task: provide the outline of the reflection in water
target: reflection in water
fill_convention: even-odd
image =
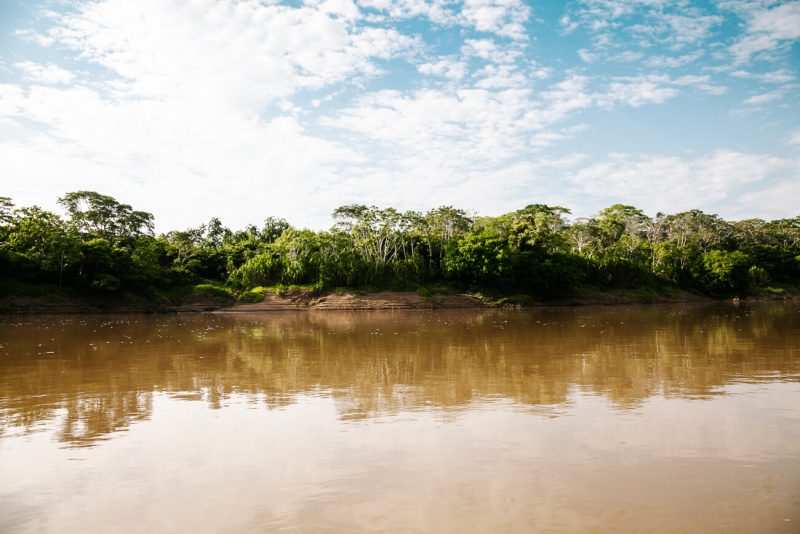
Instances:
[[[468,311],[428,312],[224,314],[157,316],[6,318],[0,324],[0,433],[27,433],[57,420],[59,440],[73,446],[89,445],[152,415],[154,393],[165,392],[178,399],[203,400],[212,408],[222,408],[233,394],[243,394],[268,407],[288,407],[301,395],[332,396],[340,420],[360,420],[416,410],[457,411],[467,409],[476,401],[503,400],[556,417],[569,403],[574,391],[592,392],[609,400],[617,410],[633,409],[652,396],[703,398],[720,394],[726,385],[746,381],[797,381],[800,374],[799,307],[782,305],[734,306],[714,305],[555,309],[528,311]]]
[[[455,532],[798,532],[800,514],[800,306],[764,304],[587,308],[520,311],[469,311],[82,317],[0,317],[0,532]]]

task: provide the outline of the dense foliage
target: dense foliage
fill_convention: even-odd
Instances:
[[[9,198],[0,196],[0,274],[3,280],[50,284],[106,294],[124,291],[147,296],[205,282],[225,286],[249,299],[257,299],[261,286],[300,284],[323,288],[364,286],[410,288],[423,284],[443,282],[466,289],[543,296],[566,294],[580,287],[617,288],[651,286],[675,286],[715,295],[737,294],[772,283],[800,281],[800,217],[767,222],[759,219],[730,222],[697,210],[651,218],[632,206],[618,204],[602,210],[596,217],[568,221],[569,210],[561,207],[533,204],[498,217],[472,217],[462,210],[444,206],[424,213],[361,205],[342,206],[333,212],[335,224],[328,232],[293,228],[283,219],[267,218],[262,225],[233,231],[214,218],[200,227],[154,235],[153,216],[95,192],[81,191],[66,194],[58,201],[67,214],[65,218],[35,206],[16,209]]]

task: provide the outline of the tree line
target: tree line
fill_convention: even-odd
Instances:
[[[6,280],[48,284],[100,293],[130,292],[147,295],[202,283],[215,283],[239,293],[258,286],[309,285],[319,289],[341,287],[412,288],[423,284],[444,283],[463,289],[549,297],[567,294],[580,287],[617,288],[672,286],[714,295],[740,294],[757,287],[800,281],[800,217],[770,221],[758,219],[731,221],[697,210],[651,217],[633,206],[616,204],[599,212],[596,216],[569,221],[569,209],[536,203],[498,217],[477,217],[446,205],[424,213],[356,204],[343,206],[333,211],[334,227],[324,232],[292,227],[285,219],[269,217],[260,225],[233,231],[216,218],[198,227],[155,235],[153,215],[96,192],[79,191],[66,194],[57,201],[67,214],[63,217],[35,206],[16,208],[9,197],[0,197],[0,274]]]

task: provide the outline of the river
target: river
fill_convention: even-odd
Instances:
[[[536,309],[89,316],[0,316],[0,532],[610,532],[800,532],[800,305],[777,303],[744,303]]]

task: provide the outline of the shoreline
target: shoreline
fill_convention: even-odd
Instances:
[[[545,300],[526,297],[489,298],[478,294],[452,293],[425,296],[413,291],[380,291],[371,293],[356,291],[332,292],[321,295],[302,290],[291,290],[280,294],[269,292],[262,301],[255,303],[222,303],[217,300],[197,298],[175,305],[160,305],[140,299],[94,300],[55,295],[0,298],[0,315],[81,315],[141,313],[150,314],[194,313],[263,313],[296,311],[353,311],[475,309],[523,309],[530,308],[670,304],[726,302],[796,301],[798,295],[772,296],[757,295],[740,298],[718,298],[679,291],[671,295],[650,295],[643,297],[634,290],[604,291],[589,295],[577,295]]]

